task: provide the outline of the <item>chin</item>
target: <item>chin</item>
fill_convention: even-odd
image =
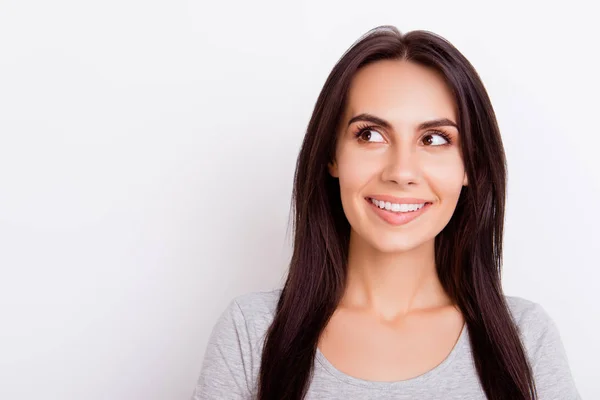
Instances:
[[[369,240],[371,247],[382,253],[401,253],[413,250],[427,243],[429,239],[422,237],[417,237],[408,233],[390,233],[386,234],[373,235],[373,239]]]

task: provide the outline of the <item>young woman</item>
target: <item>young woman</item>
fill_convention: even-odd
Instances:
[[[426,30],[401,34],[394,26],[382,26],[369,31],[344,54],[329,76],[316,103],[297,162],[293,191],[294,245],[287,281],[282,289],[244,294],[232,300],[212,331],[194,399],[509,399],[580,400],[557,327],[541,305],[520,297],[504,295],[501,284],[502,245],[506,182],[505,154],[492,105],[478,74],[464,56],[446,40]]]

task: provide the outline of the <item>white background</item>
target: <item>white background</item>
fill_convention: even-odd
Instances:
[[[291,235],[287,232],[293,171],[300,144],[321,87],[337,59],[359,36],[377,25],[393,24],[403,31],[429,29],[449,39],[475,66],[488,89],[499,120],[510,168],[505,243],[504,286],[506,294],[521,296],[543,304],[559,326],[578,388],[584,399],[600,398],[597,363],[600,356],[598,302],[600,171],[598,113],[600,85],[596,13],[582,2],[500,4],[443,2],[353,1],[243,1],[229,2],[105,0],[101,2],[0,0],[0,399],[124,399],[189,399],[195,385],[210,330],[227,303],[237,294],[280,287],[289,261]]]

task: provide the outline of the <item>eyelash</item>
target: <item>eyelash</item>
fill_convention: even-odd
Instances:
[[[377,128],[377,126],[373,125],[363,125],[357,127],[357,132],[354,134],[357,140],[362,141],[366,143],[370,143],[367,141],[363,141],[360,137],[365,131]],[[450,145],[453,143],[449,135],[444,132],[437,130],[431,130],[427,132],[430,134],[436,134],[442,137],[446,140],[447,143],[440,145],[430,147],[441,147]]]

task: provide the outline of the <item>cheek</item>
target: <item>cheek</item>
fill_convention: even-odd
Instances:
[[[341,191],[358,190],[363,187],[376,176],[381,167],[379,162],[376,158],[361,156],[357,154],[347,154],[341,156],[338,162],[339,180]]]
[[[465,171],[462,161],[459,157],[454,157],[440,162],[428,164],[424,171],[427,180],[432,187],[432,189],[440,195],[440,196],[452,199],[455,198],[457,199],[461,191],[463,183]]]
[[[372,158],[356,155],[346,154],[346,157],[342,156],[338,159],[339,182],[342,207],[347,218],[351,225],[355,226],[359,225],[365,211],[360,194],[364,192],[364,188],[368,186],[376,177],[381,167],[377,160]]]

